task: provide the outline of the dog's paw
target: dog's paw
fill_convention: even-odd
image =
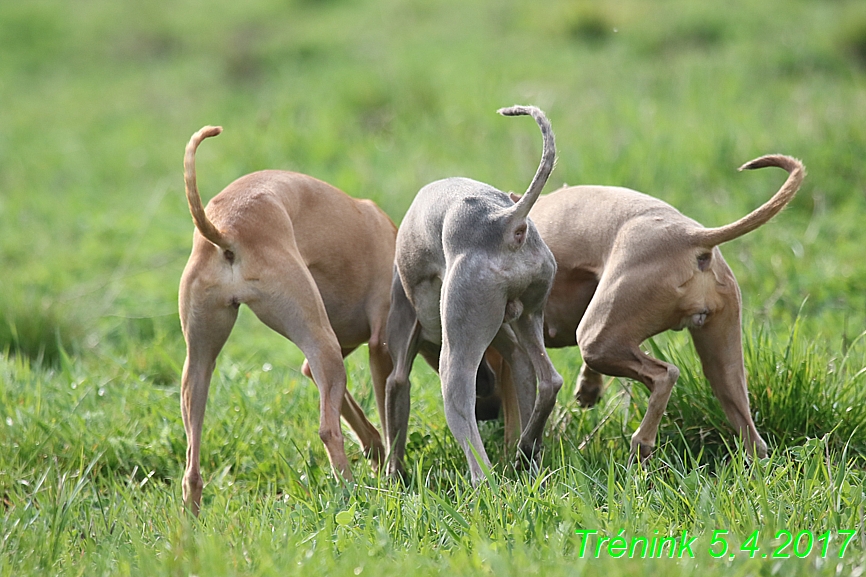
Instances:
[[[637,461],[642,467],[646,465],[652,454],[653,448],[654,448],[652,444],[641,442],[633,438],[632,440],[629,461],[629,465],[630,465]]]
[[[383,469],[383,465],[385,464],[386,452],[384,447],[381,442],[372,444],[364,450],[365,457],[369,460],[370,465],[373,472],[376,473]]]
[[[576,383],[575,397],[580,407],[589,408],[595,406],[598,402],[602,395],[603,387],[603,378],[601,374],[590,369],[584,364]]]
[[[397,463],[392,460],[388,462],[386,469],[386,475],[395,482],[404,486],[409,482],[409,476],[401,463]]]
[[[579,382],[575,393],[575,397],[578,403],[581,407],[588,408],[595,406],[601,397],[601,387],[591,387],[587,386],[583,383]]]
[[[515,465],[515,469],[519,471],[528,471],[532,473],[537,472],[540,466],[542,446],[541,443],[519,443]]]

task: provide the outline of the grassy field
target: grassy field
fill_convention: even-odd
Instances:
[[[676,0],[597,2],[506,0],[287,0],[149,2],[0,2],[0,549],[0,577],[27,575],[543,574],[860,575],[866,568],[866,263],[866,6],[858,0],[734,0],[722,5]],[[780,152],[802,158],[810,172],[796,199],[772,223],[722,248],[743,290],[746,360],[755,422],[772,447],[768,460],[745,462],[685,334],[661,335],[646,348],[683,369],[661,427],[657,456],[646,470],[627,466],[628,440],[647,406],[645,389],[613,378],[599,407],[582,411],[571,398],[581,358],[577,349],[552,351],[553,361],[567,381],[548,427],[542,472],[532,479],[509,469],[501,423],[484,424],[482,433],[497,468],[489,482],[475,489],[463,478],[467,466],[445,423],[437,377],[417,363],[407,459],[412,471],[405,488],[371,474],[355,442],[346,443],[359,484],[346,488],[332,479],[318,434],[318,391],[300,375],[301,354],[244,310],[212,383],[203,444],[204,511],[196,522],[180,513],[180,485],[185,447],[178,392],[184,349],[176,310],[177,284],[191,246],[192,226],[182,189],[183,145],[202,124],[221,124],[226,131],[199,149],[199,186],[207,199],[245,171],[279,167],[312,174],[358,197],[374,198],[398,223],[419,187],[437,178],[464,174],[507,190],[524,190],[537,164],[541,139],[531,121],[499,118],[495,109],[516,103],[536,104],[546,111],[556,131],[559,159],[547,191],[566,183],[617,184],[657,195],[709,227],[729,223],[765,201],[784,180],[781,171],[736,172],[736,166],[765,153]],[[350,388],[377,424],[365,354],[355,354],[347,361]],[[619,546],[676,537],[675,558],[631,550]]]

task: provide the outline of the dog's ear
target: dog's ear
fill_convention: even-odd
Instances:
[[[517,194],[513,192],[509,192],[509,196],[511,200],[515,203],[516,203],[520,200],[522,196]]]

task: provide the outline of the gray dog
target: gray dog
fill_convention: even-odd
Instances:
[[[440,372],[447,423],[467,457],[473,483],[483,479],[484,467],[491,467],[475,422],[476,380],[486,348],[492,345],[510,365],[515,386],[501,393],[517,404],[521,419],[520,454],[531,461],[538,456],[545,424],[563,382],[544,350],[542,313],[556,270],[554,257],[527,216],[553,169],[555,157],[554,139],[549,122],[539,108],[516,106],[498,111],[505,116],[531,115],[541,128],[544,141],[541,165],[522,199],[468,178],[448,178],[422,187],[407,212],[398,231],[387,338],[394,368],[386,382],[385,430],[390,454],[388,474],[402,474],[410,402],[408,378],[414,358],[419,353]]]

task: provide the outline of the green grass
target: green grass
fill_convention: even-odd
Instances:
[[[73,575],[494,574],[853,574],[866,565],[864,462],[866,455],[866,271],[860,249],[866,244],[866,10],[857,0],[696,3],[685,0],[602,2],[294,0],[126,3],[37,1],[0,4],[0,575]],[[537,164],[541,141],[532,122],[500,118],[494,110],[515,103],[537,104],[548,113],[557,135],[559,161],[547,189],[578,183],[621,184],[658,196],[709,227],[729,223],[765,201],[784,179],[780,171],[736,172],[736,166],[765,153],[780,152],[803,158],[810,174],[792,204],[770,224],[722,248],[743,291],[745,353],[755,422],[771,446],[771,457],[758,463],[745,462],[685,334],[663,334],[646,347],[682,370],[662,425],[656,457],[646,471],[627,465],[628,440],[647,406],[644,387],[612,378],[597,409],[581,410],[571,398],[581,359],[577,350],[551,351],[566,384],[548,426],[542,472],[532,479],[509,469],[501,423],[485,424],[481,430],[496,467],[489,482],[474,489],[463,477],[467,465],[445,424],[437,377],[419,362],[415,371],[406,487],[372,475],[353,441],[346,443],[359,484],[344,488],[332,478],[318,434],[318,392],[299,373],[301,354],[244,311],[213,377],[203,445],[204,511],[198,522],[180,514],[180,482],[185,448],[177,388],[184,352],[176,310],[177,282],[190,250],[192,228],[182,189],[182,150],[190,135],[204,124],[222,124],[224,134],[200,147],[198,184],[207,199],[239,175],[263,167],[308,172],[359,197],[373,198],[398,222],[419,187],[436,178],[464,174],[507,190],[523,191]],[[697,536],[693,559],[580,558],[580,528],[612,537]],[[823,559],[817,549],[806,559],[771,559],[777,531],[821,533],[856,530],[842,560],[835,539]],[[356,353],[348,362],[350,386],[368,414],[378,423],[364,354]],[[725,530],[736,558],[710,556],[711,538]],[[753,560],[738,548],[758,529],[761,549]]]

